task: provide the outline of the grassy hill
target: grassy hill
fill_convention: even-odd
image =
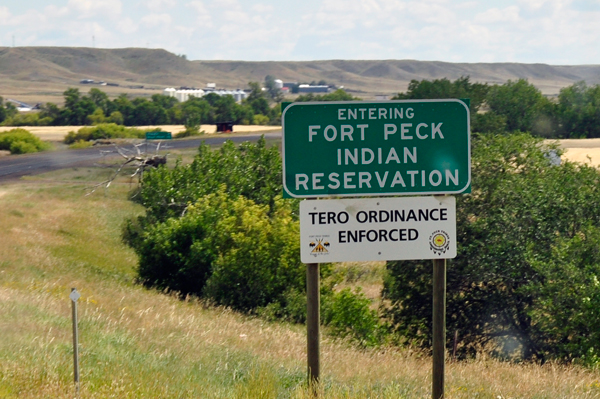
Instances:
[[[109,49],[54,47],[0,47],[0,96],[31,102],[59,101],[63,91],[69,87],[77,87],[86,92],[90,86],[78,84],[83,79],[119,83],[119,87],[102,86],[103,90],[114,96],[124,92],[140,96],[148,96],[155,93],[161,93],[163,88],[169,86],[187,86],[204,87],[207,82],[215,82],[219,88],[245,88],[249,81],[263,81],[267,74],[286,81],[309,82],[323,80],[338,86],[343,86],[363,99],[371,99],[377,94],[391,95],[405,90],[411,79],[457,78],[469,75],[474,82],[503,83],[510,79],[527,78],[547,94],[557,94],[560,89],[582,79],[592,84],[600,83],[600,65],[566,66],[555,66],[543,64],[494,63],[451,63],[435,61],[395,60],[348,60],[259,62],[239,61],[190,61],[161,49],[126,48],[122,49]],[[127,87],[144,85],[144,90]]]

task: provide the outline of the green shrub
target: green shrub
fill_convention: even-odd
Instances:
[[[156,129],[149,129],[145,130],[134,128],[130,128],[112,123],[102,123],[92,127],[85,127],[81,128],[76,132],[72,131],[68,133],[64,140],[64,144],[71,144],[81,140],[85,141],[89,141],[103,139],[128,138],[144,138],[146,132],[158,130]]]
[[[499,135],[487,134],[473,139],[472,166],[472,194],[457,197],[457,257],[449,262],[447,278],[447,344],[451,344],[453,332],[458,330],[460,335],[459,351],[465,356],[474,355],[483,348],[490,349],[492,344],[506,355],[515,355],[527,359],[571,358],[583,356],[584,352],[598,349],[598,312],[600,301],[594,278],[600,275],[600,173],[596,167],[564,161],[558,166],[547,157],[550,151],[559,151],[556,146],[524,134]],[[432,261],[399,261],[389,262],[384,294],[392,305],[389,313],[398,334],[426,348],[430,348],[431,324]]]
[[[218,304],[249,312],[273,302],[281,302],[289,289],[303,290],[305,269],[299,258],[299,225],[293,218],[289,203],[276,198],[273,212],[265,205],[259,205],[241,196],[231,200],[223,185],[217,193],[204,196],[187,208],[184,216],[170,219],[154,226],[145,233],[138,249],[140,257],[139,276],[146,285],[179,292],[183,295],[190,294],[200,295]]]
[[[221,201],[229,202],[228,214],[218,220],[214,227],[216,239],[213,245],[219,247],[219,253],[212,266],[212,271],[204,290],[204,295],[219,304],[245,311],[250,311],[273,302],[280,302],[284,293],[291,289],[302,290],[305,283],[305,266],[299,260],[299,223],[293,219],[289,202],[277,199],[272,215],[267,205],[257,205],[241,196],[234,200],[228,200],[223,191]]]
[[[198,154],[190,165],[177,165],[173,168],[160,168],[146,172],[143,181],[135,200],[146,207],[146,215],[141,224],[163,221],[170,217],[178,217],[190,203],[205,195],[216,192],[224,183],[231,198],[241,195],[252,200],[258,204],[268,204],[271,208],[274,203],[274,198],[282,192],[281,160],[277,147],[267,148],[265,140],[261,138],[256,144],[247,142],[237,146],[229,139],[219,150],[213,151],[208,145],[202,144],[198,150]],[[297,205],[297,200],[291,202]]]
[[[91,141],[79,140],[69,145],[69,148],[74,149],[80,149],[92,147],[94,145]]]
[[[270,121],[270,118],[267,116],[260,114],[255,114],[253,117],[253,124],[256,125],[268,125]]]
[[[31,143],[23,141],[13,141],[10,146],[10,150],[11,154],[22,154],[38,152],[38,151],[35,145]]]
[[[52,118],[46,117],[40,117],[40,114],[36,112],[30,112],[26,113],[18,113],[14,115],[8,117],[1,125],[8,126],[46,126],[52,124]]]
[[[343,338],[348,338],[358,343],[362,346],[375,346],[381,344],[385,333],[385,329],[380,320],[376,311],[370,308],[371,302],[361,291],[359,287],[354,293],[348,288],[334,293],[329,297],[325,297],[326,301],[326,306],[324,306],[322,319],[324,324],[329,326],[331,335]]]
[[[174,138],[181,138],[197,136],[204,135],[205,133],[203,130],[201,131],[198,126],[186,126],[185,130],[179,132],[174,135]]]
[[[256,312],[258,315],[270,321],[282,320],[293,323],[305,323],[306,319],[307,305],[306,291],[295,288],[291,288],[283,293],[283,294],[277,302],[272,302],[263,307],[258,308]],[[324,290],[330,291],[327,286]],[[321,305],[325,302],[321,301]]]
[[[45,143],[36,136],[24,129],[18,128],[9,131],[0,133],[0,150],[7,150],[14,154],[20,154],[36,152],[46,150],[50,147],[49,144]]]
[[[123,238],[139,255],[139,278],[147,286],[174,291],[183,295],[194,294],[220,305],[243,311],[257,314],[268,319],[280,319],[301,324],[306,320],[306,269],[299,259],[299,225],[297,217],[297,201],[281,199],[281,160],[276,147],[267,149],[263,138],[257,144],[245,143],[237,147],[229,140],[220,150],[214,151],[204,144],[200,146],[198,155],[192,164],[187,166],[177,165],[174,169],[161,168],[149,171],[134,197],[147,208],[146,216],[128,220],[123,230]],[[378,319],[377,313],[369,308],[370,301],[361,293],[344,292],[333,294],[331,279],[321,285],[322,308],[325,322],[332,326],[332,333],[340,337],[346,337],[365,346],[378,345],[382,340],[384,330]],[[331,275],[331,265],[321,264],[320,269],[323,280]]]

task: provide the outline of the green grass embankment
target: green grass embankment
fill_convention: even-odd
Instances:
[[[135,283],[136,256],[120,240],[120,226],[125,217],[141,213],[142,209],[126,200],[129,184],[113,184],[109,190],[101,190],[84,197],[84,188],[105,178],[95,168],[56,172],[19,183],[0,187],[0,311],[0,398],[72,398],[74,393],[71,324],[70,287],[76,287],[82,295],[79,301],[81,386],[81,398],[306,398],[305,377],[305,332],[302,326],[266,322],[260,319],[243,316],[224,309],[207,307],[195,300],[182,301],[162,293],[145,289]],[[430,357],[400,349],[361,350],[325,337],[322,343],[322,367],[324,398],[421,398],[430,396]],[[481,359],[475,361],[448,364],[446,393],[449,398],[600,398],[600,373],[577,368],[552,365],[520,365]]]

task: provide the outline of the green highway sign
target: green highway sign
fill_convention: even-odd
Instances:
[[[317,197],[446,194],[468,193],[471,189],[470,144],[470,120],[468,104],[463,100],[446,99],[442,100],[424,100],[369,102],[320,102],[292,103],[285,108],[282,115],[283,137],[283,174],[284,196],[300,198]]]
[[[146,140],[168,140],[172,139],[172,134],[169,132],[146,132],[145,136]]]

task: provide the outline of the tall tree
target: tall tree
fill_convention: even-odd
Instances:
[[[401,100],[406,99],[446,99],[450,98],[463,99],[470,99],[470,109],[473,114],[477,112],[484,102],[490,88],[487,84],[477,83],[472,83],[467,75],[452,82],[446,78],[431,80],[412,80],[409,84],[407,92],[399,94],[392,98]]]
[[[3,97],[0,96],[0,123],[3,122],[6,118],[7,114],[6,109],[4,105],[4,101]]]
[[[589,86],[584,82],[579,82],[571,86],[561,89],[558,99],[558,111],[561,124],[561,136],[569,138],[596,138],[600,137],[600,85]]]
[[[87,116],[92,114],[95,110],[96,106],[90,98],[86,96],[82,96],[77,88],[69,88],[63,93],[65,101],[65,105],[61,112],[61,118],[65,124],[72,125],[83,125],[87,124]]]
[[[508,131],[514,131],[531,132],[537,135],[553,136],[555,128],[552,123],[553,106],[548,99],[543,96],[541,91],[524,79],[520,79],[516,81],[509,81],[502,85],[493,86],[490,90],[486,98],[487,104],[491,112],[506,118],[506,127]]]

